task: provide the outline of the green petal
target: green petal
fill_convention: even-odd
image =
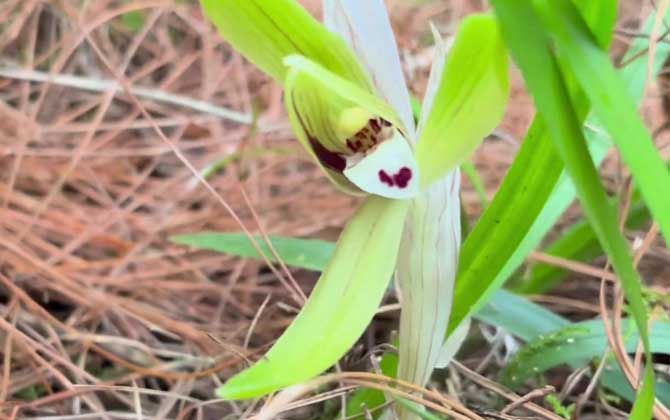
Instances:
[[[302,56],[290,56],[284,61],[291,69],[287,77],[285,99],[290,119],[298,138],[337,186],[350,193],[358,194],[365,192],[389,198],[410,198],[419,191],[419,174],[411,144],[407,139],[407,131],[392,108],[381,99]]]
[[[371,196],[364,203],[341,234],[335,253],[301,312],[268,353],[258,363],[234,377],[218,390],[218,396],[227,399],[245,399],[257,397],[310,379],[332,366],[345,354],[362,334],[378,308],[394,270],[404,219],[407,209],[408,201],[392,200]]]
[[[287,55],[298,54],[308,57],[336,74],[365,88],[370,89],[371,83],[354,53],[339,36],[329,31],[314,18],[296,0],[201,0],[204,11],[216,26],[224,38],[237,50],[248,59],[279,82],[283,84],[287,71],[282,61]]]
[[[438,179],[466,159],[489,133],[495,128],[502,118],[509,93],[508,59],[504,44],[494,17],[487,15],[471,15],[463,21],[441,71],[441,77],[437,74],[439,67],[433,70],[432,81],[440,81],[434,93],[428,92],[424,110],[428,115],[423,126],[420,130],[417,154],[423,185],[427,185]]]

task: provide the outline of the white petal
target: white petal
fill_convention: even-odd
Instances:
[[[409,381],[420,386],[424,386],[441,357],[444,340],[450,316],[461,241],[459,192],[460,188],[460,175],[458,169],[433,184],[412,201],[405,225],[398,258],[396,275],[400,286],[402,307],[400,325],[398,379]]]
[[[428,83],[422,106],[422,110],[417,133],[417,139],[420,138],[421,131],[427,120],[432,110],[435,97],[441,82],[447,55],[452,42],[443,41],[436,27],[431,24],[432,33],[434,38],[435,46],[434,60],[431,69]]]
[[[394,136],[378,145],[364,156],[356,156],[347,159],[347,168],[343,171],[343,175],[359,188],[366,192],[388,198],[397,199],[404,199],[416,196],[419,191],[420,178],[413,152],[408,142],[397,130]]]
[[[379,94],[396,110],[410,135],[414,137],[415,127],[409,96],[401,66],[397,47],[390,23],[388,13],[383,0],[325,0],[324,7],[324,20],[327,27],[342,36],[347,43],[352,47],[370,74]]]

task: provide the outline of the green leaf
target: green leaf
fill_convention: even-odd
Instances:
[[[539,246],[542,239],[556,223],[575,197],[576,193],[574,185],[565,171],[558,180],[553,192],[527,233],[498,275],[498,279],[506,279],[522,264],[528,254]],[[648,49],[649,38],[640,37],[635,39],[630,49],[625,56],[625,60],[628,64],[620,71],[631,95],[637,102],[641,101],[647,76],[647,55],[643,53]],[[566,237],[565,241],[560,240],[565,246],[557,244],[556,255],[579,260],[588,260],[590,255],[597,254],[601,247],[593,234],[590,240],[579,236],[582,229],[575,229],[573,238]],[[597,165],[601,164],[611,146],[608,134],[602,129],[597,121],[592,115],[586,124],[586,133],[592,158]],[[539,272],[536,280],[531,281],[540,287],[543,281],[552,282],[551,275],[560,279],[566,271],[539,263],[533,269],[531,278],[535,279],[535,271]],[[663,68],[663,64],[670,53],[670,43],[658,43],[654,59],[653,75],[656,75]],[[644,217],[638,213],[641,204],[640,200],[631,210],[630,228],[634,228]],[[642,34],[651,34],[657,16],[652,12],[641,31]],[[529,289],[518,289],[528,293],[541,293],[534,286]],[[579,249],[583,249],[583,254],[562,254],[573,248],[577,253]],[[589,15],[604,16],[609,12],[600,10]],[[605,2],[580,2],[579,5],[600,4]],[[501,189],[505,188],[505,183],[516,181],[507,177]],[[583,244],[583,248],[576,246],[572,248],[570,244]],[[670,23],[670,16],[666,16],[666,23]],[[507,247],[512,248],[512,242],[507,242]],[[554,255],[554,247],[548,253]],[[534,176],[529,171],[528,176]],[[545,172],[541,176],[548,176]]]
[[[395,401],[399,407],[416,416],[415,418],[426,420],[444,420],[444,418],[435,414],[431,412],[424,406],[416,402],[400,398],[395,398]]]
[[[609,345],[603,321],[599,319],[573,324],[547,334],[537,337],[526,345],[507,365],[502,373],[503,383],[514,388],[518,388],[530,378],[553,368],[563,365],[569,365],[575,368],[580,368],[595,359],[602,357]],[[657,321],[653,325],[650,335],[651,352],[661,354],[670,354],[670,322],[664,321]],[[625,320],[621,323],[624,327],[623,333],[626,352],[635,353],[640,338],[633,322]],[[613,358],[611,362],[616,362]]]
[[[361,388],[355,392],[347,402],[346,412],[348,417],[360,414],[366,409],[370,411],[380,407],[387,401],[383,391],[377,389],[367,388]],[[384,353],[379,365],[382,375],[393,378],[397,377],[398,361],[398,356],[394,353]]]
[[[564,166],[550,138],[546,126],[540,117],[536,117],[532,124],[512,165],[491,204],[480,218],[474,229],[463,244],[453,310],[449,328],[450,333],[466,318],[484,304],[520,266],[528,255],[538,246],[544,236],[556,222],[575,197],[574,185],[563,170]],[[611,7],[612,1],[592,0],[582,2],[585,13],[596,17],[610,13],[602,8]],[[573,84],[573,97],[581,116],[587,113],[588,103],[578,91],[578,85]],[[608,148],[608,142],[594,141],[591,145],[593,152],[599,154],[601,161]],[[608,28],[600,23],[599,30],[607,30],[608,34],[602,34],[601,38],[606,41],[610,38],[613,27]]]
[[[579,221],[572,226],[557,240],[543,251],[547,254],[565,259],[589,262],[603,254],[602,248],[590,224],[585,221]],[[540,294],[548,292],[562,282],[568,276],[569,271],[557,266],[537,262],[530,271],[530,276],[514,291],[525,294]],[[649,220],[650,215],[646,206],[641,200],[636,200],[631,206],[626,225],[626,229],[639,229]]]
[[[541,19],[555,40],[560,54],[579,81],[592,104],[594,113],[612,137],[624,161],[629,168],[643,196],[668,243],[670,243],[670,176],[659,153],[619,75],[614,68],[607,54],[594,41],[592,35],[579,13],[570,1],[555,1],[537,0],[535,4]]]
[[[493,4],[503,29],[503,34],[534,98],[539,111],[544,117],[553,140],[575,184],[584,211],[619,277],[629,303],[630,309],[639,329],[647,360],[644,382],[632,414],[639,418],[649,418],[653,404],[653,374],[647,327],[647,315],[641,296],[641,280],[634,267],[628,243],[619,231],[615,208],[609,203],[605,192],[600,182],[598,173],[590,158],[581,126],[557,61],[553,55],[541,23],[532,9],[509,0],[494,0]]]
[[[300,54],[320,64],[334,73],[370,91],[373,86],[354,53],[339,36],[329,31],[314,18],[295,0],[201,0],[204,11],[216,26],[224,39],[232,44],[234,48],[265,72],[274,78],[280,83],[284,82],[287,71],[282,61],[287,55]]]
[[[477,194],[479,198],[481,207],[484,209],[488,206],[489,200],[485,185],[475,166],[472,161],[466,161],[461,164],[461,170],[466,176],[469,180]]]
[[[427,119],[420,130],[417,154],[423,185],[428,185],[456,167],[469,156],[481,142],[498,124],[502,118],[509,93],[508,64],[506,49],[500,35],[495,19],[489,15],[469,15],[462,23],[446,58],[441,75],[437,75],[439,83],[434,95],[428,93],[424,109],[427,114]]]
[[[607,388],[628,401],[634,402],[636,397],[635,392],[636,392],[631,386],[626,377],[619,367],[612,369],[607,369],[602,373],[601,382],[607,386]],[[670,384],[666,381],[657,378],[654,387],[657,398],[667,406],[670,401]],[[652,330],[652,343],[656,340]]]
[[[201,233],[174,236],[170,239],[176,243],[202,249],[205,249],[232,255],[276,262],[272,252],[260,236],[255,238],[264,255],[260,256],[245,233],[232,233],[206,232]],[[335,244],[329,241],[300,239],[288,237],[273,236],[269,239],[273,247],[286,265],[317,271],[323,271],[335,250]]]
[[[491,203],[465,241],[462,247],[452,313],[449,328],[450,332],[488,300],[507,278],[499,275],[516,249],[515,245],[521,242],[550,195],[563,167],[556,155],[555,148],[547,136],[546,128],[541,120],[536,120],[532,126],[499,190]]]
[[[267,354],[253,366],[229,380],[218,392],[219,397],[226,399],[246,399],[261,396],[288,386],[303,382],[323,372],[337,362],[350,348],[364,331],[378,308],[394,269],[405,215],[408,202],[369,197],[342,232],[333,256],[305,305],[299,314]]]
[[[146,22],[145,11],[133,11],[123,14],[121,17],[122,22],[131,32],[137,33],[143,28]]]
[[[482,307],[474,316],[482,322],[503,328],[509,332],[525,341],[530,341],[541,335],[549,333],[570,325],[570,321],[530,301],[526,298],[500,288],[495,294],[488,304]]]

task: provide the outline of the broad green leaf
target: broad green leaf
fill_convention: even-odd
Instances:
[[[532,9],[509,0],[494,0],[493,4],[502,27],[503,34],[534,98],[539,111],[544,117],[552,138],[566,167],[574,182],[585,214],[609,257],[629,301],[630,309],[639,329],[647,360],[644,380],[632,416],[645,419],[650,417],[653,404],[653,374],[647,327],[647,315],[641,296],[641,279],[635,270],[627,241],[619,231],[616,210],[609,202],[600,181],[598,173],[590,158],[584,135],[558,64],[552,52],[541,23]]]
[[[632,402],[636,399],[635,391],[631,386],[623,372],[618,366],[612,369],[606,369],[602,374],[601,382],[606,385],[608,389],[612,391],[626,400]],[[657,399],[666,405],[670,404],[670,383],[666,381],[657,378],[654,387]],[[652,337],[651,335],[652,344],[655,340],[655,336],[652,331]]]
[[[288,72],[283,62],[284,57],[294,54],[300,54],[320,64],[334,73],[368,90],[372,89],[369,78],[365,73],[356,56],[339,36],[329,31],[314,18],[295,0],[201,0],[204,11],[216,26],[224,39],[232,44],[234,48],[265,72],[282,84]]]
[[[532,302],[527,298],[500,288],[488,304],[482,307],[474,316],[479,320],[488,324],[503,328],[513,335],[525,341],[530,341],[541,335],[549,333],[570,325],[570,321]]]
[[[576,323],[537,337],[531,341],[507,364],[502,373],[503,383],[516,389],[533,376],[541,374],[552,368],[563,365],[569,365],[575,368],[580,368],[592,361],[603,356],[609,345],[603,321],[599,319],[584,322]],[[670,322],[664,321],[656,321],[650,331],[651,341],[651,351],[658,354],[670,354]],[[625,347],[629,353],[635,353],[640,339],[634,324],[625,320],[622,322]],[[613,357],[610,363],[617,363]]]
[[[452,305],[453,292],[461,240],[460,221],[460,173],[456,171],[434,183],[425,191],[411,201],[400,247],[396,276],[400,287],[402,308],[400,320],[399,349],[399,365],[398,378],[422,386],[426,384],[440,356]]]
[[[265,356],[253,366],[229,380],[218,392],[219,397],[226,399],[246,399],[261,396],[288,386],[306,381],[328,369],[342,357],[362,334],[377,310],[394,270],[404,219],[408,205],[407,201],[389,200],[370,196],[342,232],[334,254],[302,310],[284,333]]]
[[[408,198],[417,194],[419,187],[419,178],[417,166],[406,129],[402,126],[396,113],[382,100],[302,56],[288,56],[285,61],[291,70],[287,78],[285,100],[291,121],[298,138],[336,184],[345,191],[356,194],[363,191],[389,198]]]
[[[363,65],[371,76],[377,94],[386,100],[398,113],[404,125],[410,132],[414,134],[415,126],[410,105],[410,98],[401,66],[399,53],[392,30],[386,6],[383,0],[324,0],[324,22],[327,27],[340,35],[355,52]]]
[[[594,113],[610,134],[625,163],[631,171],[644,199],[667,241],[670,243],[670,174],[666,169],[659,153],[619,75],[615,70],[608,55],[594,41],[591,33],[579,13],[570,1],[557,1],[536,0],[535,5],[539,15],[555,40],[560,54],[579,81],[592,104]]]
[[[417,154],[423,185],[428,185],[438,179],[465,160],[502,119],[509,93],[508,64],[506,49],[500,35],[495,19],[488,15],[471,15],[463,20],[445,61],[438,88],[430,106],[424,105],[424,112],[428,113],[427,119],[419,134]]]
[[[173,236],[171,240],[176,243],[202,249],[210,250],[236,256],[253,258],[262,261],[267,259],[273,262],[277,262],[268,246],[260,236],[255,238],[264,255],[259,255],[246,234],[239,233],[204,232],[200,233]],[[273,247],[286,265],[317,271],[323,271],[335,250],[335,246],[333,242],[312,239],[303,239],[277,236],[273,236],[269,239]]]

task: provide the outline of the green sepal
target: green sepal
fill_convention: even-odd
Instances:
[[[491,15],[475,14],[464,19],[461,25],[446,59],[437,91],[429,96],[430,103],[424,106],[424,112],[430,112],[420,130],[417,148],[417,158],[422,175],[422,185],[426,186],[438,179],[456,167],[473,152],[481,142],[497,125],[502,119],[509,93],[508,56],[495,19]]]
[[[346,226],[340,237],[334,254],[305,305],[293,322],[270,350],[258,363],[229,380],[217,393],[219,397],[230,400],[258,397],[310,379],[334,365],[351,347],[362,334],[377,310],[394,270],[404,221],[409,201],[385,199],[371,195]]]
[[[200,0],[206,14],[216,26],[224,39],[232,44],[234,48],[265,72],[282,84],[288,71],[283,63],[284,57],[293,54],[300,54],[317,62],[334,73],[370,91],[372,85],[353,51],[341,38],[327,29],[304,9],[296,0]]]

